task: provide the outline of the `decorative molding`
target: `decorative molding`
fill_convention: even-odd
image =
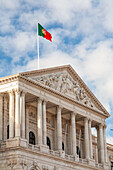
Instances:
[[[48,74],[46,75],[44,75],[33,77],[31,79],[36,81],[52,89],[54,89],[54,90],[64,94],[69,97],[72,98],[78,102],[79,102],[92,108],[97,109],[91,100],[86,93],[87,92],[83,89],[85,88],[81,88],[78,82],[79,81],[76,81],[70,76],[68,72],[64,71],[61,72]]]

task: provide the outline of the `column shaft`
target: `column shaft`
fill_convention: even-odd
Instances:
[[[91,125],[91,120],[89,120],[89,147],[90,159],[93,159],[93,155],[92,142],[92,138]]]
[[[15,137],[20,137],[20,92],[18,91],[16,91],[15,100]]]
[[[97,131],[97,146],[98,158],[98,163],[100,163],[100,154],[99,150],[100,146],[99,133],[99,127],[98,126],[96,127]]]
[[[20,104],[21,108],[20,112],[21,124],[21,137],[24,138],[25,138],[25,94],[23,91],[21,97],[20,103],[21,102]]]
[[[46,101],[43,101],[42,110],[43,108],[43,144],[46,145]]]
[[[14,136],[14,94],[12,90],[9,94],[9,138],[13,138]]]
[[[3,95],[0,95],[0,141],[3,140]]]
[[[62,126],[61,113],[61,107],[58,106],[57,109],[57,148],[60,152],[62,149]]]
[[[37,127],[38,135],[37,133],[38,139],[38,144],[42,144],[42,100],[40,99],[38,99],[37,113]]]
[[[104,163],[104,146],[103,133],[103,127],[100,123],[99,128],[99,149],[98,147],[99,151],[99,158],[100,156],[99,160],[100,162],[98,163]]]
[[[75,119],[75,115],[73,112],[71,115],[71,132],[72,130],[71,134],[72,148],[72,154],[75,155],[76,155],[76,130]]]
[[[29,142],[29,107],[27,107],[26,110],[26,138]]]
[[[86,117],[84,120],[84,154],[86,155],[84,155],[86,159],[89,159],[89,140],[88,127],[88,120]]]
[[[104,156],[105,160],[104,158],[105,162],[108,162],[107,157],[107,152],[106,139],[106,126],[104,126],[103,129],[104,142]]]

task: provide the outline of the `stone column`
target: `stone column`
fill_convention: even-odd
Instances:
[[[98,139],[99,145],[98,145],[99,159],[99,163],[104,163],[104,146],[103,133],[103,125],[101,124],[99,124],[99,130],[98,134],[99,136],[98,137],[99,141]]]
[[[20,91],[18,90],[16,91],[15,92],[15,137],[20,137]]]
[[[97,149],[98,159],[98,163],[100,163],[100,154],[99,149],[100,145],[99,141],[100,143],[99,138],[99,128],[100,127],[96,126],[97,132]]]
[[[3,96],[4,95],[0,94],[0,141],[4,140],[3,139]]]
[[[7,109],[8,104],[8,100],[7,95],[4,94],[4,97],[3,102],[4,100],[3,105],[3,140],[6,141],[7,137],[7,121],[8,107]]]
[[[106,138],[106,126],[107,125],[103,126],[103,131],[104,143],[104,158],[105,162],[108,162],[107,157],[107,151]]]
[[[37,127],[38,135],[37,133],[38,139],[38,143],[39,145],[42,144],[42,101],[39,97],[37,107]]]
[[[25,118],[26,124],[26,129],[25,127],[26,131],[26,138],[29,143],[29,107],[27,105],[26,112],[26,120]]]
[[[86,118],[84,118],[84,152],[85,156],[84,154],[85,158],[85,159],[89,159],[89,139],[88,126],[88,119]]]
[[[71,134],[72,148],[72,154],[75,155],[76,155],[76,128],[75,115],[77,113],[71,113]]]
[[[91,125],[91,120],[89,120],[89,147],[90,159],[93,159],[93,153],[92,142],[92,138]]]
[[[62,109],[61,106],[57,106],[57,149],[60,151],[62,151],[62,125],[61,112]]]
[[[46,145],[46,101],[43,101],[42,106],[43,120],[43,144]]]
[[[14,136],[14,112],[15,114],[14,105],[14,93],[15,92],[11,91],[9,93],[9,138],[13,138]]]
[[[21,131],[21,137],[25,139],[25,92],[23,92],[21,93],[20,102],[20,117]]]

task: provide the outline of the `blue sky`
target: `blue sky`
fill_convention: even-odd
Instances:
[[[52,34],[53,39],[52,43],[46,40],[47,39],[40,38],[40,68],[50,67],[62,65],[67,64],[71,64],[72,66],[108,111],[112,116],[106,121],[107,127],[107,140],[113,144],[113,131],[109,131],[113,126],[113,1],[111,0],[106,1],[106,0],[70,0],[47,0],[49,1],[43,0],[39,1],[33,0],[10,0],[6,1],[4,0],[0,0],[0,69],[0,77],[9,75],[24,71],[28,71],[30,70],[37,69],[38,64],[37,61],[37,44],[36,46],[37,35],[36,31],[38,22],[46,29]]]

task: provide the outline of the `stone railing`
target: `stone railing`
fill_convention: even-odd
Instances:
[[[50,150],[48,146],[44,145],[40,146],[41,145],[35,145],[29,144],[22,139],[20,140],[21,139],[16,138],[18,139],[17,141],[19,140],[19,146],[18,144],[17,146],[18,142],[15,143],[15,139],[13,145],[10,144],[11,141],[9,140],[6,141],[8,142],[4,142],[0,144],[0,149],[5,148],[18,146],[28,148],[37,152],[40,152],[45,153],[59,157],[73,161],[80,163],[90,165],[88,166],[92,166],[99,169],[100,170],[100,169],[104,169],[104,166],[106,165],[101,164],[97,164],[94,159],[89,160],[81,158],[80,159],[78,155],[75,155],[77,156],[65,154],[65,152],[63,151],[58,151]]]

